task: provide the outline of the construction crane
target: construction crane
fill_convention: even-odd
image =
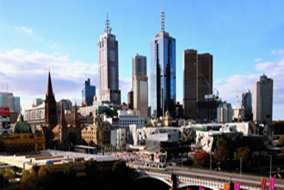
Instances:
[[[236,107],[238,107],[238,91],[236,86],[235,75],[234,76],[234,85],[236,93]]]
[[[215,87],[214,90],[215,91],[217,92],[216,97],[216,99],[219,99],[219,92]]]

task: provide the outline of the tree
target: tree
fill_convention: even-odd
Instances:
[[[65,176],[69,179],[74,179],[76,176],[76,171],[72,165],[68,164],[64,169],[63,172],[64,176]]]
[[[218,162],[222,163],[226,163],[227,160],[229,156],[229,150],[226,149],[222,147],[218,149],[217,149],[214,154],[214,159],[217,165]]]
[[[2,184],[3,188],[7,188],[8,187],[10,183],[9,182],[10,180],[14,180],[15,179],[15,175],[11,170],[6,168],[2,178]]]
[[[203,150],[197,150],[194,155],[194,166],[202,167],[203,166],[208,162],[209,158],[209,156],[207,152]]]
[[[119,160],[121,161],[116,161],[113,166],[112,171],[114,177],[113,178],[116,185],[121,185],[125,184],[127,179],[128,179],[127,176],[127,169],[125,161]]]
[[[38,189],[38,176],[35,170],[31,169],[33,170],[26,170],[23,174],[21,178],[20,184],[22,189],[30,190],[34,190]]]
[[[55,174],[54,167],[51,165],[48,164],[41,166],[38,172],[39,183],[43,186],[48,189],[53,187],[53,182],[55,178]]]
[[[236,151],[234,154],[234,160],[240,160],[240,158],[242,158],[242,162],[245,164],[246,164],[247,167],[249,167],[251,163],[251,152],[248,146],[244,147],[242,147],[237,150]]]
[[[72,165],[70,164],[69,164],[64,168],[63,173],[63,179],[64,177],[63,181],[65,182],[65,189],[71,189],[75,187],[76,185],[76,171]]]
[[[223,135],[224,136],[218,136],[217,139],[216,143],[217,149],[222,148],[226,148],[224,149],[231,150],[229,149],[233,148],[233,143],[234,143],[233,139],[227,136]]]
[[[85,164],[87,176],[89,183],[89,184],[93,184],[96,180],[95,176],[97,169],[97,162],[92,158],[89,160],[88,160]]]
[[[282,137],[279,137],[278,141],[278,145],[282,146],[280,147],[284,146],[284,136],[280,136]]]
[[[38,172],[40,168],[41,167],[36,164],[35,163],[32,167],[32,168],[38,175]]]
[[[125,161],[123,161],[119,160],[121,161],[116,161],[113,166],[112,170],[114,173],[118,173],[125,172],[125,171],[127,168],[126,169],[126,165]]]
[[[282,151],[277,155],[280,156],[284,156],[284,145],[281,149],[280,147],[280,151]]]

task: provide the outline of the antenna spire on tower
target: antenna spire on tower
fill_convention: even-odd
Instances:
[[[165,28],[164,15],[165,17],[164,12],[164,4],[163,6],[164,1],[162,0],[161,1],[161,31],[165,32],[163,31],[165,31]]]
[[[110,27],[109,24],[110,26],[108,16],[108,11],[107,13],[106,26],[105,32],[110,32],[111,30],[110,31]]]

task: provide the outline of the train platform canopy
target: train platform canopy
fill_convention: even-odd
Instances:
[[[44,165],[47,163],[52,163],[55,165],[62,164],[70,162],[85,161],[87,161],[93,158],[95,161],[100,162],[116,161],[117,159],[116,157],[108,155],[97,155],[65,151],[53,150],[47,149],[49,150],[39,151],[39,153],[31,154],[9,155],[0,155],[0,163],[5,163],[6,165],[13,166],[23,169],[29,165],[34,165],[36,164],[40,166],[40,165]]]

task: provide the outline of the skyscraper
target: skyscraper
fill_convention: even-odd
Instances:
[[[90,83],[90,79],[88,78],[84,81],[83,85],[82,96],[82,104],[86,104],[88,106],[92,105],[93,99],[93,98],[96,94],[96,88],[95,86],[91,86]],[[65,106],[64,108],[66,109]]]
[[[10,112],[17,112],[19,114],[21,113],[20,98],[21,97],[17,97],[13,96],[13,93],[7,92],[0,92],[0,107],[9,107]]]
[[[242,95],[242,105],[245,109],[245,116],[244,116],[246,120],[251,120],[252,118],[251,119],[252,113],[252,96],[250,90],[247,90],[245,94],[244,92]]]
[[[134,110],[139,110],[142,117],[146,119],[148,118],[148,86],[147,67],[147,63],[146,56],[142,56],[137,54],[137,55],[132,58],[133,78],[132,85],[133,83],[133,96]]]
[[[263,74],[264,75],[260,76],[260,81],[254,83],[254,88],[253,107],[253,120],[262,123],[272,124],[272,120],[273,102],[273,81],[271,78],[267,78],[267,76]]]
[[[111,34],[111,30],[113,30],[109,27],[109,23],[108,16],[107,14],[106,27],[104,34],[100,36],[100,41],[98,42],[99,72],[99,94],[100,100],[108,100],[115,104],[120,104],[121,102],[121,94],[119,88],[119,75],[118,52],[118,42],[115,35]]]
[[[161,31],[156,34],[154,38],[150,40],[150,71],[151,69],[150,78],[150,91],[151,117],[157,117],[162,116],[168,110],[174,118],[176,114],[175,103],[176,105],[176,40],[169,35],[169,33],[165,32],[164,25],[164,12],[161,12]]]
[[[202,54],[197,54],[196,50],[190,49],[192,50],[185,50],[183,53],[183,97],[184,115],[190,116],[194,119],[196,119],[197,109],[196,105],[197,101],[203,101],[206,94],[212,94],[212,84],[213,62],[213,56],[208,53]]]

